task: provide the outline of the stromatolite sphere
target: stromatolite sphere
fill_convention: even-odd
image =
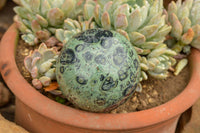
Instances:
[[[61,90],[66,97],[70,101],[75,105],[84,110],[95,112],[107,112],[115,108],[126,101],[129,96],[134,92],[138,84],[140,76],[140,69],[139,60],[136,52],[133,47],[127,39],[118,33],[113,31],[106,30],[100,29],[92,29],[78,34],[71,38],[63,48],[58,59],[57,64],[56,70],[57,80],[59,84]]]

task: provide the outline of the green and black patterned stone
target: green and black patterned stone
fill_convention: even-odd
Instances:
[[[113,31],[106,30],[100,29],[91,29],[76,35],[69,40],[62,50],[57,62],[56,72],[57,78],[60,88],[69,101],[70,101],[75,105],[84,110],[95,112],[107,112],[115,108],[126,101],[135,90],[139,81],[140,75],[140,71],[139,60],[136,52],[133,47],[128,40],[118,33]]]

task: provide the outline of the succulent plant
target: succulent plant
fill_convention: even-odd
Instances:
[[[46,44],[45,43],[41,43],[38,49],[34,49],[36,50],[30,52],[30,53],[24,60],[24,64],[26,68],[31,74],[32,80],[33,78],[32,83],[35,88],[40,89],[44,86],[50,86],[48,85],[52,82],[51,81],[56,79],[55,70],[56,59],[57,59],[59,52],[58,54],[57,49],[53,48],[47,48]]]
[[[57,81],[59,85],[61,90],[68,100],[74,104],[82,109],[95,112],[106,112],[111,110],[126,101],[136,89],[139,83],[140,73],[140,68],[138,56],[134,48],[131,44],[125,37],[114,31],[99,29],[90,29],[75,35],[67,41],[62,50],[56,64],[56,73]]]
[[[56,29],[55,33],[55,37],[60,41],[65,44],[66,44],[69,39],[73,36],[78,33],[89,29],[93,29],[98,28],[98,27],[95,22],[92,21],[92,19],[90,19],[87,21],[86,22],[82,16],[80,16],[79,15],[78,20],[75,20],[68,18],[65,20],[62,28]]]
[[[200,49],[200,43],[199,45],[200,37],[200,16],[198,12],[199,12],[200,8],[200,1],[198,0],[185,0],[183,3],[182,0],[178,0],[176,3],[173,1],[169,4],[167,13],[168,15],[168,20],[172,27],[172,30],[170,36],[171,36],[169,40],[167,41],[169,46],[178,53],[184,52],[182,53],[189,54],[190,52],[190,48],[191,46],[196,48],[199,49]]]
[[[94,18],[94,19],[98,26],[108,30],[114,30],[120,33],[126,37],[134,46],[136,50],[140,57],[140,62],[142,70],[142,79],[148,79],[147,73],[152,76],[159,78],[166,78],[168,75],[168,70],[177,62],[173,57],[177,53],[170,49],[163,43],[167,34],[171,31],[171,26],[165,23],[166,16],[163,12],[163,0],[119,0],[107,1],[99,0],[95,1],[91,0],[87,0],[84,6],[84,16],[85,20],[89,19]]]
[[[55,30],[62,27],[65,19],[67,18],[71,18],[73,19],[78,17],[78,15],[82,13],[83,6],[84,2],[84,0],[17,0],[17,2],[22,6],[18,6],[14,8],[14,10],[17,14],[14,19],[16,23],[19,30],[21,31],[23,40],[30,45],[34,45],[40,42],[40,41],[44,41],[49,38],[51,34],[55,35]]]

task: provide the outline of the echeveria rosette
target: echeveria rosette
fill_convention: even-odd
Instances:
[[[134,46],[136,50],[140,57],[140,61],[142,70],[142,79],[147,79],[147,73],[154,77],[159,78],[166,78],[168,75],[168,71],[176,62],[173,56],[176,55],[176,52],[170,49],[163,43],[165,39],[166,35],[168,35],[171,30],[171,26],[165,23],[166,16],[163,12],[163,0],[121,0],[105,1],[101,0],[97,0],[97,2],[91,0],[87,0],[84,6],[84,16],[85,20],[89,19],[94,18],[94,19],[98,26],[108,30],[114,30],[120,33],[126,37]]]
[[[169,4],[167,14],[168,12],[168,20],[172,27],[172,31],[171,31],[170,35],[172,38],[167,41],[169,46],[174,50],[179,53],[184,52],[182,53],[189,54],[190,52],[190,48],[191,46],[196,48],[199,49],[200,49],[200,43],[199,45],[200,37],[200,16],[199,12],[200,8],[200,1],[198,0],[185,0],[183,3],[182,0],[178,0],[176,3],[173,1]]]
[[[140,73],[140,68],[138,56],[134,48],[131,44],[125,37],[114,31],[107,30],[101,29],[90,29],[75,35],[71,38],[68,41],[64,46],[57,61],[56,66],[56,73],[57,81],[61,90],[63,95],[71,102],[75,105],[82,109],[89,111],[96,112],[106,112],[110,111],[126,101],[134,92],[139,85]]]
[[[56,48],[47,48],[46,44],[45,43],[41,43],[38,49],[34,49],[36,50],[30,52],[30,53],[24,60],[24,64],[26,68],[30,73],[32,78],[32,83],[35,88],[40,89],[44,86],[49,86],[52,80],[56,80],[55,70],[56,60],[58,57],[59,53]]]
[[[41,41],[45,41],[47,39],[52,35],[54,35],[57,28],[62,28],[65,19],[68,18],[77,19],[78,15],[82,14],[83,5],[85,1],[83,0],[18,0],[17,2],[21,5],[14,8],[14,10],[17,14],[14,19],[16,23],[19,30],[21,31],[23,40],[30,45],[34,45]]]

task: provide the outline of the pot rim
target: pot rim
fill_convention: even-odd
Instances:
[[[93,113],[75,109],[61,104],[54,101],[41,94],[32,87],[23,77],[20,73],[15,62],[15,47],[18,41],[18,32],[15,24],[12,24],[3,37],[1,41],[0,48],[0,69],[2,76],[9,87],[16,96],[19,99],[25,104],[37,112],[55,121],[73,126],[75,127],[106,130],[114,130],[127,129],[138,128],[146,126],[151,126],[158,123],[174,118],[182,113],[190,107],[196,102],[200,95],[200,83],[198,79],[200,80],[200,53],[197,49],[192,49],[192,53],[189,58],[191,67],[191,77],[189,82],[186,88],[177,96],[171,100],[159,106],[149,109],[141,111],[128,113],[124,114],[115,114]],[[62,112],[63,114],[59,113]]]

